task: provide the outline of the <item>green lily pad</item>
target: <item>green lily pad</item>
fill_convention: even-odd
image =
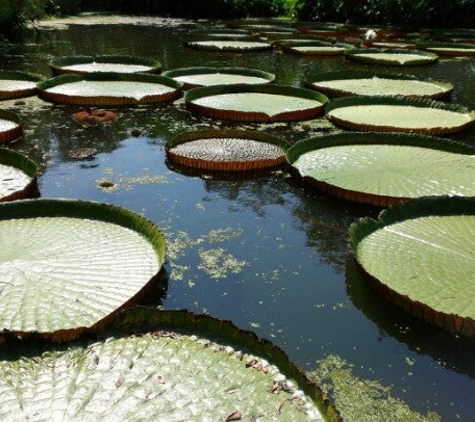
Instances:
[[[17,114],[4,110],[0,110],[0,144],[6,143],[15,140],[23,134],[23,126],[19,116]]]
[[[394,66],[411,66],[432,64],[438,60],[438,55],[425,51],[410,49],[373,49],[356,49],[348,50],[345,54],[347,59],[355,61],[376,64]]]
[[[475,308],[473,298],[475,294],[475,286],[473,279],[475,264],[473,249],[475,242],[475,199],[459,197],[430,197],[411,202],[397,205],[382,212],[377,219],[364,218],[350,227],[350,245],[357,262],[368,276],[369,283],[389,300],[414,315],[436,325],[465,336],[475,337]]]
[[[170,78],[158,75],[135,73],[122,73],[96,72],[83,75],[71,74],[60,75],[42,82],[38,86],[40,98],[55,103],[98,106],[112,106],[146,104],[163,103],[173,101],[181,96],[182,84]]]
[[[177,164],[206,170],[225,171],[241,171],[258,170],[278,167],[285,163],[285,152],[288,146],[287,141],[265,133],[254,131],[232,130],[211,130],[184,133],[175,137],[166,144],[166,150],[167,158]]]
[[[159,73],[161,69],[161,64],[159,61],[145,57],[139,57],[123,55],[99,55],[97,56],[62,56],[54,58],[50,61],[49,65],[54,75],[69,74],[69,73],[80,74],[86,74],[94,72],[139,73]]]
[[[417,133],[428,135],[440,135],[453,133],[461,131],[473,124],[475,117],[475,112],[459,105],[440,102],[427,99],[387,97],[383,96],[367,96],[363,97],[345,97],[334,100],[324,106],[327,118],[336,125],[346,129],[362,131],[399,132]]]
[[[38,168],[36,164],[24,155],[5,148],[0,148],[0,202],[14,200],[30,196],[36,189],[36,177],[38,172]]]
[[[272,49],[272,45],[266,42],[261,41],[257,41],[253,39],[249,40],[223,39],[211,39],[205,40],[187,41],[183,43],[187,47],[196,49],[214,51],[236,51],[240,52],[253,51],[263,51]]]
[[[306,120],[323,114],[323,105],[329,100],[324,95],[311,90],[280,85],[269,84],[265,85],[218,85],[192,89],[185,94],[185,101],[188,109],[195,113],[210,117],[227,120],[261,122]]]
[[[396,96],[426,98],[437,99],[450,95],[454,87],[451,83],[435,80],[428,78],[420,78],[410,75],[363,72],[327,72],[317,75],[304,84],[309,88],[314,89],[331,97],[350,96]]]
[[[275,80],[275,75],[256,69],[234,67],[224,68],[202,67],[190,67],[171,70],[162,73],[162,75],[172,78],[177,81],[184,84],[184,88],[186,89],[204,86],[219,85],[242,84],[254,84],[269,83]]]
[[[424,43],[418,44],[418,48],[434,53],[440,56],[475,56],[475,45],[470,43],[443,42],[441,43]]]
[[[159,229],[148,220],[126,209],[93,202],[58,200],[23,200],[0,203],[0,235],[2,247],[0,251],[0,320],[1,334],[21,337],[36,335],[61,341],[75,338],[85,331],[96,329],[107,323],[117,312],[142,296],[152,284],[164,261],[165,242]]]
[[[38,83],[47,79],[43,76],[30,73],[14,71],[0,71],[0,100],[6,100],[36,95]]]
[[[282,44],[282,49],[284,52],[301,55],[323,55],[321,56],[330,55],[337,55],[344,54],[349,47],[349,45],[336,43],[336,44],[313,41],[314,42],[306,41],[301,42],[299,41],[284,41]]]
[[[333,195],[346,199],[378,206],[387,206],[431,195],[435,196],[454,195],[475,197],[475,148],[467,145],[439,138],[411,134],[379,133],[343,133],[311,138],[296,143],[287,152],[287,159],[305,182]]]
[[[312,421],[338,421],[339,414],[326,398],[319,386],[288,360],[285,354],[270,342],[258,339],[253,333],[240,330],[228,322],[180,311],[163,311],[136,309],[117,319],[115,325],[116,330],[110,331],[94,342],[70,344],[66,347],[34,349],[18,344],[16,352],[7,353],[5,348],[0,356],[0,390],[2,394],[0,417],[5,421],[13,414],[17,420],[37,419],[42,420],[206,420],[221,421],[261,419],[265,420]],[[134,335],[123,335],[134,330]]]

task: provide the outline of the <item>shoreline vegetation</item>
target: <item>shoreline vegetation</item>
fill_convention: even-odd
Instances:
[[[122,0],[111,2],[104,0],[0,0],[0,35],[10,37],[19,32],[30,21],[46,19],[53,17],[75,15],[86,12],[103,12],[136,15],[148,15],[194,19],[233,19],[254,17],[283,18],[299,21],[332,22],[360,25],[387,25],[407,27],[408,21],[413,28],[469,28],[473,25],[472,16],[474,0],[440,0],[436,2],[429,0],[376,0],[360,2],[349,0],[196,0],[191,3],[186,0],[146,0],[139,2],[133,2]]]

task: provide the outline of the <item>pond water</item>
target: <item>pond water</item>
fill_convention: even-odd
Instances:
[[[353,366],[354,375],[364,380],[376,380],[391,389],[391,396],[404,401],[412,410],[423,413],[435,412],[444,420],[471,420],[474,414],[475,390],[475,342],[446,332],[404,314],[368,288],[355,267],[348,250],[347,229],[351,223],[364,216],[376,216],[379,210],[335,199],[304,187],[287,173],[280,171],[245,179],[191,174],[167,164],[164,151],[165,142],[176,134],[191,130],[215,128],[240,128],[261,130],[287,139],[291,142],[313,135],[338,131],[323,117],[305,122],[243,125],[191,115],[181,100],[167,106],[118,109],[119,119],[108,126],[84,127],[74,121],[72,115],[78,108],[46,103],[35,96],[19,101],[3,101],[1,107],[19,114],[24,122],[25,136],[11,147],[27,154],[40,164],[39,188],[42,197],[61,197],[100,201],[123,206],[140,213],[156,223],[166,235],[168,250],[166,292],[148,299],[168,309],[185,309],[233,321],[239,327],[250,330],[282,347],[295,362],[308,371],[314,371],[318,361],[329,355],[336,355]],[[276,74],[276,83],[301,87],[304,79],[318,73],[336,70],[374,70],[373,65],[350,62],[341,57],[305,57],[285,54],[278,50],[240,53],[201,51],[186,48],[182,43],[188,31],[210,27],[209,23],[176,20],[111,17],[60,25],[53,21],[29,31],[22,43],[0,44],[2,69],[27,71],[52,76],[47,64],[53,57],[65,55],[122,54],[150,57],[161,61],[164,71],[188,66],[251,67]],[[457,59],[451,58],[432,65],[406,68],[378,67],[377,72],[403,72],[451,82],[456,86],[450,100],[475,110],[475,61],[470,58]],[[95,156],[80,161],[70,157],[79,148],[96,148]],[[475,128],[449,137],[471,144],[475,139]]]

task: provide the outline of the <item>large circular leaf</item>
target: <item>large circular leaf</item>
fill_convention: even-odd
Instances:
[[[475,244],[475,199],[456,197],[423,198],[421,200],[395,206],[382,212],[377,221],[366,217],[350,227],[350,243],[354,256],[367,275],[371,285],[383,293],[388,299],[412,314],[422,318],[429,322],[466,336],[475,337],[475,315],[473,274],[475,270],[475,258],[473,245]]]
[[[228,322],[180,311],[162,311],[138,309],[119,319],[116,325],[122,330],[111,332],[112,336],[93,343],[73,344],[66,347],[35,351],[24,347],[14,353],[3,352],[0,356],[0,417],[3,421],[16,420],[68,420],[87,421],[96,420],[223,421],[242,420],[339,421],[339,414],[328,402],[318,385],[311,381],[301,370],[291,363],[283,352],[268,341],[258,339],[253,333],[240,330]],[[136,335],[124,336],[123,331],[140,330]]]
[[[324,95],[310,90],[281,85],[265,84],[257,85],[218,85],[192,89],[185,94],[186,107],[191,111],[205,116],[228,120],[261,122],[302,120],[320,116],[323,112],[323,106],[329,99]]]
[[[328,119],[338,126],[351,130],[366,131],[399,132],[406,132],[430,135],[438,135],[454,133],[462,130],[473,124],[475,117],[475,112],[462,106],[424,99],[412,98],[402,98],[378,96],[367,96],[365,97],[346,97],[334,100],[325,106],[326,115]]]
[[[84,75],[66,74],[49,79],[38,85],[39,95],[42,99],[55,103],[101,106],[128,105],[158,103],[168,102],[180,97],[182,84],[170,78],[163,76],[148,74],[133,74],[126,73],[97,72]]]
[[[233,52],[236,51],[240,52],[255,51],[263,51],[272,49],[272,45],[266,42],[260,41],[253,39],[248,40],[224,39],[212,39],[208,40],[200,40],[183,42],[185,46],[191,48],[202,50],[217,51],[229,51]]]
[[[317,75],[310,80],[304,82],[308,88],[314,89],[331,97],[363,95],[368,96],[397,96],[427,98],[438,99],[446,96],[450,94],[454,88],[451,83],[425,78],[420,78],[410,75],[366,72],[353,72],[327,72]]]
[[[444,42],[440,43],[422,43],[417,46],[422,49],[436,54],[440,56],[475,56],[475,45],[469,43]]]
[[[122,308],[135,301],[147,290],[163,264],[165,251],[165,241],[159,229],[148,220],[126,209],[103,204],[81,201],[51,200],[25,200],[0,204],[0,242],[3,246],[0,251],[0,324],[3,334],[12,333],[21,337],[33,333],[59,341],[76,337],[84,331],[104,324]]]
[[[44,76],[24,72],[14,71],[0,71],[0,100],[5,100],[24,97],[27,96],[35,95],[37,91],[37,84],[46,79]]]
[[[23,134],[23,126],[19,116],[16,114],[8,111],[0,110],[0,144],[6,143],[16,139]]]
[[[411,66],[432,64],[438,60],[438,56],[433,53],[424,51],[408,49],[373,49],[355,49],[349,50],[345,53],[347,58],[354,61],[376,64],[394,66]]]
[[[439,138],[408,134],[370,133],[343,133],[311,138],[296,143],[287,152],[287,159],[304,181],[334,195],[347,199],[379,206],[386,206],[430,195],[454,195],[475,197],[475,148]]]
[[[18,199],[29,196],[31,194],[36,193],[36,179],[38,168],[36,164],[24,155],[5,148],[0,148],[0,202],[8,201]]]
[[[67,73],[85,74],[95,72],[139,73],[159,73],[161,69],[161,62],[150,58],[122,55],[99,55],[97,56],[64,56],[56,57],[50,61],[49,65],[54,75],[69,74]]]
[[[210,67],[190,67],[171,70],[162,73],[162,75],[172,78],[179,82],[184,84],[185,89],[193,88],[202,86],[238,84],[253,84],[270,83],[275,79],[275,75],[256,69],[233,67],[218,68]]]

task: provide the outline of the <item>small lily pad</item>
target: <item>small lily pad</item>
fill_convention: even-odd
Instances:
[[[166,150],[168,159],[178,164],[207,170],[226,171],[241,171],[258,170],[278,167],[285,163],[285,152],[288,146],[285,140],[261,132],[253,131],[231,130],[212,130],[185,133],[177,136],[167,143]]]
[[[316,55],[320,56],[331,55],[331,56],[344,54],[349,47],[349,45],[336,43],[336,44],[313,41],[314,42],[308,41],[301,42],[297,41],[284,41],[281,45],[284,52],[300,55]]]

